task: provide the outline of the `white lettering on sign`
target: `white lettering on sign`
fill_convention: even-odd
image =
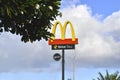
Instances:
[[[74,46],[68,45],[67,44],[67,48],[72,48]]]
[[[61,45],[52,45],[52,49],[54,50],[65,49],[75,49],[75,45],[68,45],[70,44],[64,45],[65,44]]]
[[[67,47],[63,45],[61,45],[59,46],[58,44],[58,48],[62,48],[63,49]]]

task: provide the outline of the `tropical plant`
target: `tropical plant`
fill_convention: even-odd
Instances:
[[[47,30],[50,29],[52,24],[51,21],[55,20],[57,16],[61,16],[61,13],[59,12],[60,4],[61,0],[0,0],[0,32],[9,32],[13,34],[16,34],[21,36],[21,40],[25,42],[31,41],[32,42],[38,40],[38,41],[42,39],[46,39],[47,40],[52,34]]]
[[[109,73],[107,70],[105,76],[101,73],[99,71],[99,77],[96,78],[98,79],[92,79],[95,80],[120,80],[120,76],[118,71],[114,72],[116,73],[110,74]]]

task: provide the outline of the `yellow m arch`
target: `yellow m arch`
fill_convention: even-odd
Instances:
[[[52,35],[53,33],[55,35],[56,31],[57,26],[59,25],[61,32],[61,39],[64,40],[65,38],[66,30],[68,23],[70,25],[71,31],[72,41],[75,41],[75,34],[73,26],[71,22],[70,21],[66,21],[63,26],[62,26],[61,22],[58,21],[54,23],[56,24],[53,25],[52,31]],[[54,39],[53,40],[56,38],[54,37],[56,36],[50,38]]]

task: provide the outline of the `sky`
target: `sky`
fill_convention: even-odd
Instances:
[[[91,80],[94,78],[96,79],[99,75],[98,76],[98,72],[105,74],[106,69],[107,70],[111,73],[118,71],[120,72],[120,65],[119,63],[120,59],[119,55],[120,55],[119,49],[120,49],[120,18],[120,5],[117,3],[120,3],[120,0],[62,0],[60,11],[62,12],[62,17],[59,17],[56,19],[63,23],[68,20],[72,22],[73,25],[75,30],[76,36],[79,40],[79,44],[77,45],[76,46],[75,50],[66,50],[65,53],[65,80],[71,79],[75,78],[75,80]],[[58,53],[62,54],[60,50],[51,50],[51,46],[50,45],[49,46],[47,41],[43,40],[39,42],[29,43],[25,43],[21,42],[20,36],[18,36],[5,32],[4,33],[0,33],[0,80],[61,80],[61,61],[54,61],[52,56],[56,53]],[[70,32],[68,27],[67,30],[67,37],[71,37]],[[59,37],[60,31],[59,33],[59,29],[57,29],[57,33],[56,36]]]

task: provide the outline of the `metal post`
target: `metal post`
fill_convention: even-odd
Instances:
[[[64,73],[65,63],[64,55],[65,57],[64,53],[64,49],[62,49],[62,80],[64,80],[64,75],[65,71]]]

